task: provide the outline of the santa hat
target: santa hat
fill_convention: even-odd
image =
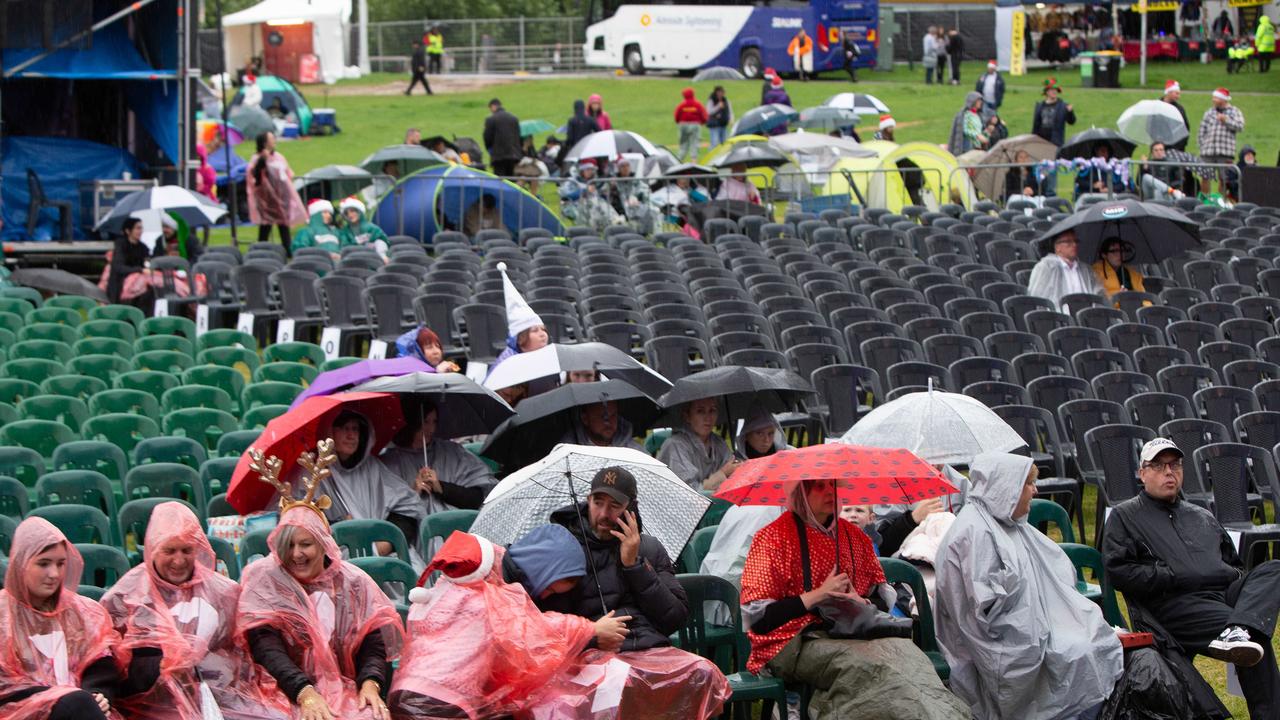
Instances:
[[[994,71],[998,69],[998,65],[997,61],[993,59],[988,61],[987,66],[988,71]]]
[[[503,277],[503,287],[509,337],[515,338],[522,331],[538,326],[544,325],[543,321],[524,299],[511,281],[507,274],[507,263],[499,262],[497,266]]]
[[[770,67],[766,67],[763,72],[762,77],[767,80],[771,80],[778,75],[775,69]]]
[[[1231,101],[1231,96],[1229,90],[1223,87],[1219,87],[1214,90],[1212,94],[1213,99],[1229,102]]]
[[[363,216],[366,212],[366,207],[364,203],[354,196],[350,196],[341,201],[339,208],[341,212],[345,214],[348,209],[357,209]]]
[[[771,87],[776,88],[780,88],[784,85],[781,77],[776,74],[770,77],[770,81]]]
[[[417,586],[409,592],[410,602],[421,603],[428,601],[430,595],[424,586],[426,581],[433,572],[440,571],[442,580],[461,585],[482,581],[493,570],[496,555],[493,543],[479,536],[455,530],[446,540],[420,577]]]
[[[879,129],[884,130],[890,128],[896,127],[896,122],[890,114],[884,114],[880,116],[879,123]]]
[[[334,213],[334,207],[330,201],[323,199],[315,199],[310,202],[307,207],[308,211],[308,215],[314,215],[318,213],[325,212]]]
[[[597,168],[598,164],[597,160],[594,158],[583,158],[578,161],[578,167],[586,167]]]
[[[1164,93],[1166,95],[1173,92],[1181,92],[1180,84],[1176,80],[1170,79],[1165,82]]]

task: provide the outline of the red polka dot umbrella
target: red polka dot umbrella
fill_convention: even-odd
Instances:
[[[906,504],[957,492],[956,488],[946,481],[940,472],[908,450],[867,447],[830,443],[779,452],[743,463],[714,495],[738,505],[769,505],[784,506],[795,484],[805,480],[832,479],[836,481],[837,500],[841,505]]]

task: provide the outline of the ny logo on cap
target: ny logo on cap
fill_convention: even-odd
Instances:
[[[603,483],[611,486],[616,485],[617,473],[612,470],[608,470],[601,479]]]

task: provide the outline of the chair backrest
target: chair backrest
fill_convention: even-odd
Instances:
[[[879,557],[887,583],[891,584],[904,583],[910,586],[917,610],[913,631],[915,643],[925,652],[934,652],[938,651],[931,605],[924,580],[918,569],[905,560]]]
[[[344,550],[349,558],[365,557],[379,555],[374,543],[385,542],[391,544],[398,558],[405,562],[410,562],[407,542],[403,534],[397,526],[385,520],[371,519],[355,519],[336,522],[331,528],[334,541]]]
[[[454,531],[468,532],[478,514],[476,510],[448,510],[430,514],[420,523],[419,532],[419,548],[428,548],[432,539],[445,539]]]
[[[694,372],[694,356],[708,362],[711,356],[706,343],[699,339],[686,337],[655,337],[645,343],[645,352],[648,365],[662,375],[673,382]]]
[[[1197,468],[1211,485],[1214,499],[1213,511],[1219,522],[1225,524],[1252,525],[1252,513],[1247,495],[1255,489],[1272,497],[1280,497],[1280,480],[1277,476],[1275,460],[1272,453],[1252,445],[1228,442],[1208,444],[1197,449],[1192,456]]]
[[[819,397],[827,401],[828,413],[826,417],[827,432],[829,436],[840,436],[851,427],[859,417],[860,407],[874,405],[884,397],[879,375],[870,368],[858,365],[838,364],[815,369],[811,375],[812,383]]]
[[[1139,490],[1138,472],[1140,465],[1139,454],[1142,445],[1156,437],[1151,429],[1129,424],[1111,424],[1091,428],[1085,434],[1085,443],[1094,466],[1101,470],[1103,478],[1101,499],[1111,506],[1133,497]]]
[[[1168,421],[1194,417],[1190,402],[1183,396],[1171,393],[1157,392],[1144,392],[1130,396],[1123,401],[1125,409],[1136,423],[1156,431]]]
[[[1231,440],[1229,429],[1218,422],[1194,418],[1169,420],[1157,429],[1157,435],[1172,440],[1184,454],[1184,458],[1192,456],[1196,450],[1203,446],[1214,443],[1225,443]],[[1184,463],[1184,491],[1192,493],[1208,492],[1207,478],[1202,476],[1195,462]]]
[[[41,517],[56,526],[72,543],[99,543],[107,545],[117,545],[118,541],[112,531],[110,521],[103,511],[96,507],[74,504],[60,504],[31,508],[28,517]]]
[[[1086,545],[1064,542],[1058,545],[1076,567],[1078,576],[1083,578],[1083,570],[1089,569],[1100,586],[1101,595],[1098,600],[1105,619],[1114,627],[1127,627],[1116,598],[1114,589],[1105,570],[1101,553],[1095,548]]]
[[[1028,523],[1048,535],[1048,526],[1051,522],[1058,529],[1062,539],[1060,542],[1073,543],[1075,539],[1069,516],[1065,508],[1056,502],[1047,499],[1033,498],[1028,516]]]

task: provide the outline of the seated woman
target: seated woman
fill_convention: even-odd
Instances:
[[[498,263],[498,269],[502,272],[504,283],[504,300],[508,325],[507,347],[500,353],[493,363],[493,368],[513,355],[530,352],[543,348],[549,344],[550,338],[545,325],[540,317],[528,304],[507,275],[507,263]],[[543,391],[553,388],[555,384],[539,390]]]
[[[121,237],[116,240],[98,286],[106,292],[109,302],[116,303],[128,302],[149,312],[154,298],[153,283],[153,273],[149,267],[149,258],[163,255],[162,245],[156,244],[157,252],[142,242],[143,228],[142,220],[131,217],[124,220]]]
[[[460,372],[461,368],[455,363],[444,358],[444,352],[439,336],[427,326],[420,326],[398,337],[395,344],[398,357],[414,357],[421,360],[429,366],[431,372]]]
[[[871,720],[910,718],[921,720],[969,720],[969,709],[943,686],[927,656],[907,638],[891,637],[872,640],[839,639],[828,636],[818,605],[848,609],[847,602],[886,610],[897,596],[885,583],[885,577],[867,535],[840,518],[833,480],[808,480],[791,487],[786,512],[755,535],[743,570],[741,600],[751,646],[748,669],[756,674],[765,670],[787,681],[806,684],[815,688],[809,715],[819,720],[856,717]]]
[[[342,231],[335,225],[334,208],[330,201],[318,198],[311,201],[307,206],[309,222],[293,236],[290,249],[296,251],[303,248],[316,247],[326,250],[335,261],[339,259],[345,237]]]
[[[337,463],[329,439],[320,443],[315,454],[306,453],[299,461],[311,468],[305,481],[306,493],[301,500],[289,500],[290,487],[277,478],[278,459],[265,460],[254,450],[252,469],[282,492],[280,521],[268,538],[270,554],[251,563],[242,574],[242,588],[238,606],[237,641],[247,644],[254,660],[271,675],[279,692],[297,707],[293,715],[302,720],[389,720],[390,715],[381,697],[388,673],[388,664],[398,657],[404,634],[400,618],[382,590],[364,571],[343,560],[324,513],[330,498],[316,495],[322,473]]]
[[[1125,265],[1126,244],[1118,237],[1103,239],[1098,259],[1092,266],[1093,272],[1102,286],[1107,299],[1120,291],[1136,291],[1145,292],[1142,274],[1136,269]]]
[[[533,600],[571,589],[586,572],[585,558],[576,540],[562,526],[544,525],[504,550],[477,536],[455,531],[446,541],[427,568],[442,573],[433,588],[414,588],[408,626],[410,639],[392,685],[389,699],[394,718],[496,718],[526,711],[541,689],[557,674],[575,672],[579,653],[594,639],[598,647],[616,651],[626,634],[625,619],[609,614],[593,622],[585,617],[539,611]]]
[[[425,403],[412,418],[407,417],[408,424],[397,433],[392,445],[383,452],[380,459],[387,468],[420,497],[424,517],[439,511],[457,509],[478,510],[496,482],[492,472],[485,463],[458,443],[436,437],[440,413],[433,403]]]
[[[687,403],[682,410],[683,426],[674,430],[671,436],[663,443],[657,458],[664,463],[679,477],[695,489],[715,490],[731,475],[738,465],[724,440],[713,433],[718,422],[718,400],[714,398],[704,398]]]
[[[135,654],[154,654],[161,675],[149,691],[118,702],[131,719],[143,720],[202,720],[202,686],[208,687],[225,720],[287,719],[292,715],[288,704],[278,693],[265,694],[258,678],[259,669],[236,643],[233,635],[240,585],[214,571],[216,556],[195,514],[181,502],[166,502],[155,507],[147,528],[143,563],[122,576],[101,599],[124,642],[118,646]]]
[[[105,610],[97,603],[76,594],[84,563],[79,552],[54,525],[41,518],[31,517],[20,523],[12,540],[4,588],[0,593],[0,717],[24,720],[97,720],[121,718],[111,705],[122,688],[113,648],[120,641]]]

